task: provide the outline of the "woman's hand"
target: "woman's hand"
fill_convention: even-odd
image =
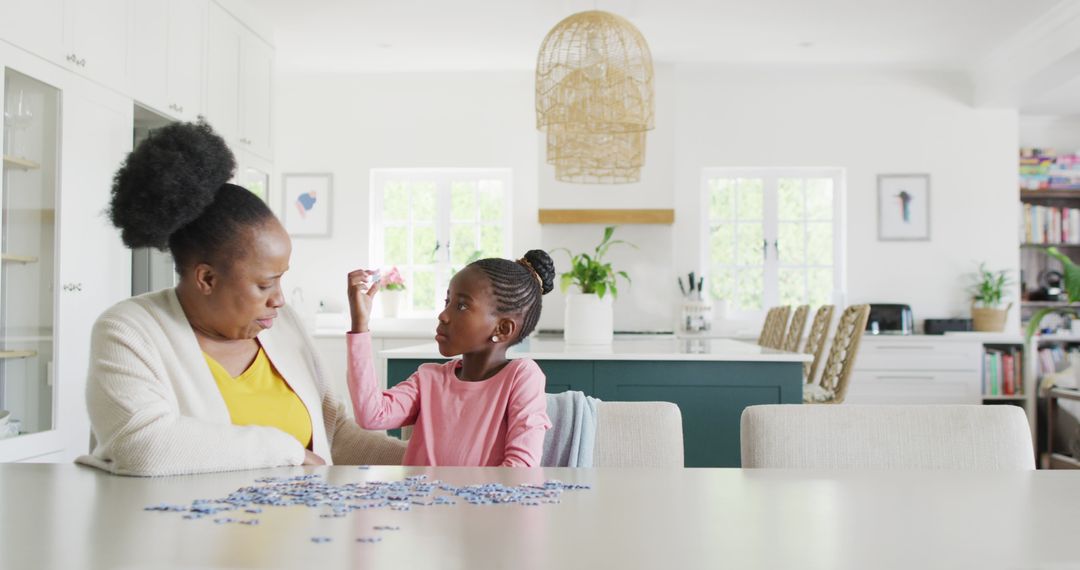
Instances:
[[[310,450],[305,449],[305,458],[302,465],[326,465],[326,462],[321,457]]]
[[[368,332],[374,295],[378,291],[380,283],[374,278],[379,274],[374,270],[359,269],[348,273],[348,293],[352,325],[351,332],[356,333]]]

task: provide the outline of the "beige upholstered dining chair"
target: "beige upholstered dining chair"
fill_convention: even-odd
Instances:
[[[799,348],[799,344],[802,338],[803,333],[809,310],[809,305],[800,305],[794,311],[783,342],[782,349],[787,352],[797,352]]]
[[[803,353],[813,355],[812,362],[804,363],[804,374],[806,383],[813,383],[820,364],[828,334],[828,330],[834,311],[834,305],[822,305],[817,309],[809,331]]]
[[[783,347],[786,330],[789,317],[791,311],[791,307],[787,305],[783,305],[770,308],[767,314],[761,333],[758,340],[758,345],[766,348],[779,349]]]
[[[852,305],[845,309],[839,319],[827,359],[818,384],[804,384],[804,402],[813,403],[840,403],[844,400],[860,342],[869,315],[870,305]]]
[[[597,467],[684,467],[683,433],[681,413],[677,405],[667,402],[617,402],[601,401],[597,410],[597,426],[593,465]]]
[[[842,406],[760,405],[745,408],[741,417],[741,460],[743,468],[866,470],[905,469],[916,470],[1031,470],[1035,469],[1032,439],[1027,418],[1022,408],[1009,405],[946,405]]]

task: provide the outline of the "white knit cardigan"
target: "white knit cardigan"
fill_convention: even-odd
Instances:
[[[92,334],[86,399],[96,445],[91,454],[75,460],[116,474],[146,476],[186,474],[302,464],[305,448],[292,436],[273,427],[232,425],[226,405],[173,288],[126,299],[103,313],[95,323]],[[405,443],[378,433],[365,431],[347,418],[343,405],[331,392],[311,340],[293,310],[283,306],[273,327],[260,333],[258,339],[271,362],[303,402],[312,420],[312,450],[330,463],[361,464],[400,464]]]

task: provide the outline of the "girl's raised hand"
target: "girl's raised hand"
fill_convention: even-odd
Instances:
[[[379,272],[375,270],[359,269],[348,273],[348,294],[352,326],[351,332],[356,333],[368,332],[374,296],[379,288]]]

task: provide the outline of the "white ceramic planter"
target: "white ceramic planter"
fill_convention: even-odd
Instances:
[[[613,339],[613,300],[610,294],[601,298],[594,294],[585,294],[572,292],[567,295],[566,302],[564,324],[564,339],[567,344],[610,344]]]
[[[382,302],[382,313],[384,318],[397,318],[400,305],[405,294],[404,291],[381,290],[377,294]]]

